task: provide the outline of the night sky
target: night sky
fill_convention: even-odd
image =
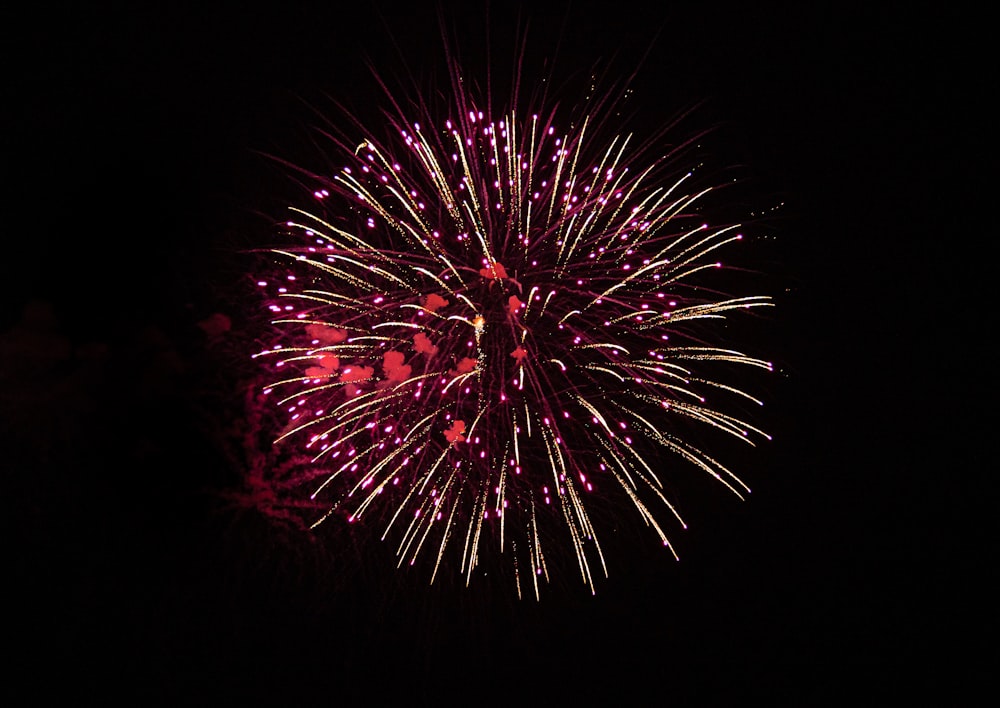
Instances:
[[[427,586],[425,574],[395,569],[393,549],[358,529],[314,542],[272,526],[225,495],[240,485],[242,469],[227,437],[242,411],[238,384],[248,372],[258,305],[246,297],[248,249],[272,243],[271,220],[302,190],[268,154],[320,166],[314,129],[336,100],[373,119],[382,99],[364,62],[386,70],[436,71],[442,44],[433,3],[345,8],[338,3],[274,3],[264,9],[82,8],[3,20],[9,32],[3,153],[8,164],[0,310],[0,464],[5,512],[8,670],[35,699],[64,689],[79,697],[126,697],[133,705],[410,703],[610,703],[630,705],[741,703],[755,697],[804,706],[836,698],[891,698],[906,687],[941,684],[960,697],[970,684],[949,671],[927,670],[956,657],[971,666],[987,654],[983,585],[965,578],[982,532],[984,497],[969,494],[985,476],[986,454],[962,441],[972,433],[962,401],[975,384],[950,362],[958,341],[969,360],[986,354],[967,310],[950,299],[977,300],[979,284],[949,285],[971,252],[961,246],[960,176],[977,158],[959,146],[967,131],[951,127],[956,106],[973,115],[984,99],[973,89],[971,48],[955,49],[953,18],[868,10],[777,9],[706,1],[694,9],[625,0],[593,13],[588,4],[547,4],[529,11],[528,60],[557,56],[556,73],[613,58],[616,71],[628,72],[645,56],[633,84],[640,129],[700,101],[705,122],[719,128],[720,159],[739,166],[761,208],[771,209],[756,262],[780,306],[755,335],[779,369],[766,383],[766,424],[775,439],[737,465],[754,492],[745,503],[705,485],[683,502],[690,529],[675,533],[680,563],[651,541],[615,559],[596,596],[571,580],[523,602],[494,587]],[[444,10],[474,61],[486,36],[485,9]],[[494,41],[508,51],[517,13],[502,2],[490,11]],[[230,318],[233,329],[213,337],[203,324],[217,312]]]

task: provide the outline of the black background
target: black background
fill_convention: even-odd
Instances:
[[[239,471],[219,444],[219,433],[239,410],[227,396],[240,374],[225,343],[211,342],[197,324],[217,311],[233,318],[230,346],[248,333],[256,306],[241,299],[246,248],[269,240],[268,217],[299,192],[265,153],[308,162],[315,106],[335,98],[372,117],[379,94],[364,63],[401,68],[392,37],[417,72],[439,61],[441,42],[433,4],[364,8],[331,3],[194,8],[121,5],[7,16],[4,153],[8,156],[0,340],[6,518],[9,664],[16,691],[130,698],[136,705],[222,702],[279,705],[410,702],[488,702],[743,703],[759,696],[800,705],[841,697],[870,701],[934,683],[963,696],[987,652],[986,589],[967,574],[980,561],[984,497],[972,495],[987,467],[967,404],[981,384],[960,362],[983,360],[987,349],[970,312],[986,288],[970,274],[979,246],[963,222],[978,154],[965,142],[986,99],[977,79],[976,47],[954,13],[914,15],[905,10],[786,7],[705,2],[694,8],[621,3],[535,6],[530,12],[529,58],[553,55],[569,70],[620,54],[616,67],[630,69],[651,46],[634,82],[642,124],[704,99],[706,121],[725,126],[720,148],[750,176],[764,207],[777,206],[758,264],[770,271],[780,307],[762,334],[780,369],[770,384],[768,425],[776,438],[743,466],[754,492],[744,504],[710,492],[687,506],[692,526],[680,538],[680,564],[655,549],[635,548],[592,597],[583,587],[556,586],[538,602],[492,592],[426,585],[424,576],[395,570],[391,549],[358,533],[325,550],[221,504],[219,492],[239,484]],[[474,57],[486,35],[484,7],[444,10]],[[501,3],[490,10],[496,42],[509,38],[516,11]]]

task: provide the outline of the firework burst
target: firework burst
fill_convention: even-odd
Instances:
[[[457,65],[452,65],[452,94],[444,106],[394,101],[380,138],[360,124],[331,175],[310,175],[314,199],[309,208],[292,208],[282,231],[287,245],[271,250],[272,274],[258,283],[270,312],[274,338],[257,356],[270,377],[265,391],[286,422],[276,441],[310,457],[282,492],[296,497],[308,527],[340,522],[373,524],[396,551],[400,564],[426,563],[431,582],[444,571],[460,573],[468,583],[488,558],[513,570],[518,594],[536,594],[558,565],[571,565],[590,589],[608,571],[597,518],[618,520],[627,507],[673,553],[668,531],[684,526],[667,481],[679,466],[700,470],[740,497],[749,491],[735,474],[683,434],[693,422],[748,443],[767,436],[733,411],[758,401],[740,388],[740,370],[772,368],[768,362],[714,342],[720,321],[771,302],[764,296],[720,296],[712,286],[723,253],[741,240],[739,225],[707,223],[704,211],[714,192],[689,170],[676,146],[658,153],[606,128],[607,103],[597,100],[565,117],[536,99],[498,112],[467,89]]]

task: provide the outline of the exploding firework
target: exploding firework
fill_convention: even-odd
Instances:
[[[742,240],[738,224],[713,224],[704,216],[716,190],[696,176],[677,145],[653,153],[654,140],[636,148],[630,136],[607,130],[608,103],[596,99],[566,117],[536,98],[519,107],[516,95],[500,113],[470,90],[453,64],[451,97],[442,105],[392,100],[385,129],[370,132],[358,121],[353,141],[334,139],[343,148],[340,166],[326,176],[310,175],[315,198],[307,208],[292,208],[281,230],[286,244],[270,252],[272,274],[257,283],[270,312],[274,339],[257,355],[270,379],[265,391],[285,420],[276,442],[309,458],[280,488],[309,527],[332,523],[371,524],[395,548],[400,565],[426,563],[431,583],[444,571],[460,573],[467,584],[488,561],[512,569],[518,593],[538,591],[559,565],[570,566],[591,590],[608,569],[600,535],[626,515],[645,524],[672,554],[669,529],[684,527],[668,482],[678,469],[698,469],[740,497],[749,491],[738,477],[686,434],[694,424],[752,444],[767,435],[743,419],[741,402],[761,403],[741,388],[741,371],[772,365],[717,342],[720,322],[771,302],[766,296],[719,295],[720,255]]]

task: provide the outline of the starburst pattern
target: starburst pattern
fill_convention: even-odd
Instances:
[[[259,282],[274,324],[274,340],[258,355],[271,379],[266,391],[288,421],[277,442],[310,454],[310,465],[284,493],[300,496],[311,527],[334,520],[376,524],[403,564],[426,561],[431,582],[447,567],[470,580],[487,559],[513,567],[518,595],[548,579],[553,556],[569,559],[591,591],[607,566],[593,509],[640,519],[672,553],[668,530],[684,525],[665,482],[680,467],[699,469],[740,497],[749,490],[732,471],[682,434],[693,422],[750,444],[766,435],[737,413],[735,402],[761,403],[740,387],[740,371],[772,365],[713,340],[725,319],[772,303],[766,296],[720,296],[713,285],[725,271],[718,259],[742,240],[739,224],[710,224],[704,214],[715,192],[686,168],[677,147],[657,153],[605,128],[600,100],[559,127],[560,112],[534,103],[495,114],[456,79],[450,105],[430,107],[420,100],[405,111],[395,99],[382,138],[356,123],[361,133],[330,176],[313,175],[314,205],[293,209],[282,230],[287,244],[271,251],[274,270]]]

